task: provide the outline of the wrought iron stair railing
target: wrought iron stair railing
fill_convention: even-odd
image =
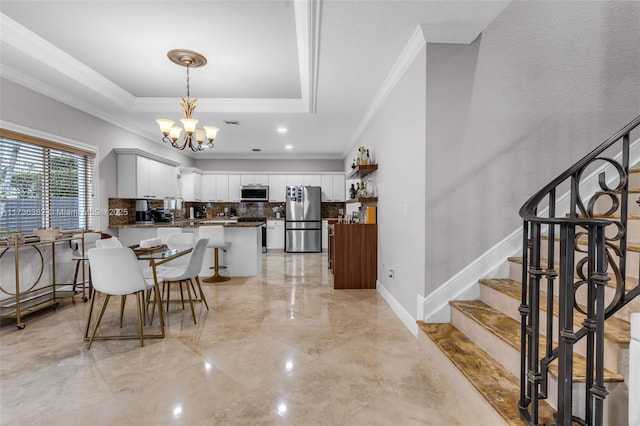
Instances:
[[[519,308],[521,319],[521,349],[519,409],[523,418],[531,425],[540,425],[539,401],[549,398],[549,363],[556,361],[558,365],[557,391],[555,423],[559,425],[604,425],[604,401],[608,393],[604,380],[604,333],[605,321],[640,293],[640,283],[630,289],[626,278],[629,270],[633,270],[636,278],[640,278],[640,265],[627,265],[629,181],[630,143],[639,137],[640,115],[529,199],[519,211],[523,221],[523,259],[521,304]],[[574,345],[581,339],[586,339],[586,370],[585,397],[581,407],[574,407],[573,357]],[[598,189],[587,196],[584,183],[592,172],[598,173]],[[558,293],[559,328],[554,331],[554,295]],[[587,302],[586,307],[575,302],[578,291],[586,294]],[[574,315],[577,310],[587,316],[578,326],[574,326]],[[605,297],[605,286],[615,287],[614,297]],[[547,310],[540,310],[540,297],[546,297]],[[568,209],[564,197],[560,201],[559,194],[569,193]],[[545,336],[546,346],[540,347],[540,333]],[[546,326],[541,330],[542,319],[546,320]],[[555,243],[559,236],[559,250]]]

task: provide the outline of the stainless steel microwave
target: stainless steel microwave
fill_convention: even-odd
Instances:
[[[241,201],[269,201],[269,186],[265,185],[242,185],[241,188]]]

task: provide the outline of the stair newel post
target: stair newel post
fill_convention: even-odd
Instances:
[[[527,343],[527,319],[529,311],[527,295],[528,291],[528,254],[531,246],[529,238],[529,231],[530,223],[527,221],[523,221],[523,242],[522,253],[523,255],[521,285],[521,303],[519,307],[519,312],[521,317],[520,330],[520,391],[519,406],[521,413],[527,412],[528,396],[528,381],[525,380],[527,371],[527,356],[528,352]]]
[[[539,343],[540,324],[539,320],[540,312],[540,281],[545,274],[541,266],[541,223],[531,223],[531,237],[532,243],[530,257],[530,262],[528,271],[529,275],[529,295],[528,293],[529,307],[528,322],[526,331],[529,342],[528,353],[528,365],[527,380],[529,384],[529,397],[531,401],[531,424],[537,425],[539,416],[539,388],[542,378],[539,369],[540,350]]]
[[[596,244],[595,270],[591,279],[595,288],[595,301],[590,303],[590,305],[595,303],[595,381],[589,389],[589,402],[593,396],[595,405],[593,415],[593,421],[596,426],[602,426],[604,419],[604,400],[608,394],[604,382],[604,350],[605,306],[605,287],[609,279],[607,272],[607,263],[605,243],[605,225],[597,225],[595,233],[596,240]],[[591,376],[593,370],[591,369],[588,371]],[[587,412],[588,417],[591,412]]]
[[[573,361],[573,345],[577,339],[573,329],[573,314],[574,298],[573,285],[575,250],[575,224],[560,224],[559,297],[559,335],[558,380],[557,423],[563,425],[570,425],[572,416]]]

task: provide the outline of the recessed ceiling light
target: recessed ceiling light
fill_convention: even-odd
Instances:
[[[290,150],[294,147],[291,145],[286,145],[285,148],[289,150]]]
[[[252,151],[255,152],[259,152],[262,150],[258,148],[252,148]]]
[[[287,133],[287,128],[283,127],[279,127],[278,126],[277,131],[282,134]]]
[[[236,120],[223,120],[223,122],[227,125],[236,125],[236,126],[240,125],[240,122]]]

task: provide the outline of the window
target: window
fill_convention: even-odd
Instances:
[[[65,231],[87,229],[93,228],[92,204],[93,194],[93,166],[95,154],[84,150],[2,129],[0,129],[0,230],[32,232],[36,228],[59,228]]]

